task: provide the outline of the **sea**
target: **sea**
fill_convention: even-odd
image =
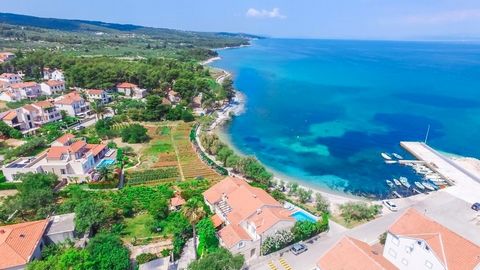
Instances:
[[[480,44],[464,42],[415,42],[324,40],[263,39],[254,41],[250,47],[219,50],[221,60],[214,62],[212,66],[227,70],[233,74],[235,87],[246,95],[245,112],[235,118],[224,127],[222,132],[232,146],[247,155],[253,155],[278,176],[303,185],[328,191],[375,198],[391,197],[391,190],[384,180],[406,176],[411,184],[420,177],[409,167],[393,164],[386,164],[380,154],[395,152],[407,158],[413,158],[399,146],[400,141],[425,141],[437,150],[472,157],[480,157]]]

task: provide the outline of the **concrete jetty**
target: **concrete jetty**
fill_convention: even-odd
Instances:
[[[439,174],[448,182],[453,186],[446,189],[455,195],[463,198],[468,201],[474,201],[479,200],[478,196],[480,189],[480,178],[476,175],[472,173],[453,160],[435,150],[423,142],[404,142],[399,143],[403,148],[414,156],[419,160],[425,162],[424,165],[429,167],[430,169]]]

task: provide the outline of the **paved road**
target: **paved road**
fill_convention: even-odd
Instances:
[[[251,263],[248,269],[271,270],[269,263],[273,265],[280,270],[285,268],[280,260],[281,258],[294,270],[304,270],[314,269],[318,259],[342,237],[347,235],[371,244],[378,242],[378,236],[386,231],[403,213],[409,207],[413,207],[431,218],[473,242],[480,245],[480,215],[470,209],[470,204],[456,197],[445,191],[439,191],[430,194],[417,196],[405,201],[404,199],[403,204],[397,203],[400,208],[399,212],[387,212],[381,217],[368,223],[358,226],[350,230],[343,229],[332,224],[330,231],[313,243],[307,243],[308,251],[296,256],[289,252],[285,253],[281,256],[277,254],[265,260]]]

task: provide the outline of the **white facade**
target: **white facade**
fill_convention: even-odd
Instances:
[[[60,93],[65,91],[66,90],[65,83],[62,81],[57,81],[50,80],[50,81],[40,83],[41,91],[44,95],[49,95],[60,94]]]
[[[421,239],[410,238],[403,236],[396,236],[388,232],[384,249],[383,256],[399,269],[404,270],[448,270],[429,246],[427,242]]]
[[[41,95],[41,90],[40,85],[34,82],[22,82],[20,83],[12,84],[7,91],[14,93],[17,97],[18,95],[22,98],[20,99],[36,98]]]
[[[88,100],[92,102],[98,102],[104,105],[110,102],[111,102],[111,97],[105,92],[107,91],[99,90],[87,90],[86,93]]]
[[[50,80],[65,81],[65,77],[63,71],[58,69],[54,69],[54,70],[47,68],[45,68],[44,71],[44,80]]]
[[[13,84],[22,82],[22,79],[20,75],[19,74],[9,73],[4,73],[0,75],[0,81],[6,82],[10,84]]]
[[[87,116],[90,112],[90,108],[89,103],[84,100],[78,93],[73,92],[66,95],[56,98],[54,103],[58,110],[65,111],[69,116],[78,117],[83,117]]]

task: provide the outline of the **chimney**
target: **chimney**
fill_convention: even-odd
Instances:
[[[0,234],[4,234],[5,232],[5,230],[4,229],[0,229]]]
[[[261,214],[262,212],[262,211],[259,207],[256,211],[257,215]]]

